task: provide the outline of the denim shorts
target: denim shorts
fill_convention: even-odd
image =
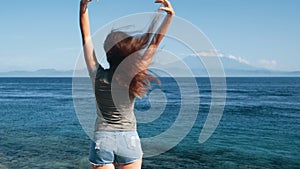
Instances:
[[[98,131],[94,133],[94,141],[91,142],[90,152],[89,159],[90,163],[97,166],[97,165],[101,166],[102,165],[110,164],[115,162],[121,164],[126,164],[131,163],[138,160],[142,158],[143,154],[141,146],[140,139],[136,131]]]

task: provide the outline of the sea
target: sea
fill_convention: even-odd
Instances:
[[[185,87],[184,92],[200,97],[199,101],[191,100],[183,101],[180,85],[173,78],[161,78],[161,84],[155,87],[161,89],[163,97],[150,100],[150,96],[136,100],[136,109],[142,112],[155,109],[161,105],[165,106],[161,113],[152,121],[137,124],[138,132],[141,138],[149,138],[160,134],[170,129],[173,124],[177,120],[183,104],[187,104],[191,107],[196,106],[198,111],[194,119],[190,119],[192,128],[188,130],[187,135],[178,141],[174,147],[160,154],[143,159],[143,169],[164,169],[239,168],[248,169],[257,168],[271,169],[275,168],[285,169],[300,168],[300,78],[294,77],[248,77],[226,78],[226,102],[222,116],[213,134],[203,144],[198,141],[212,104],[212,86],[209,78],[194,78],[198,87]],[[85,169],[89,168],[88,156],[91,139],[80,122],[74,104],[73,78],[0,78],[0,169],[54,169]],[[185,86],[189,86],[190,80],[186,80]],[[188,116],[190,112],[184,112]]]

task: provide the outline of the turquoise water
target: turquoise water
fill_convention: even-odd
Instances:
[[[207,78],[198,78],[201,99],[199,115],[193,128],[185,139],[173,149],[156,157],[147,158],[143,159],[143,168],[157,168],[161,169],[184,168],[299,168],[300,164],[300,110],[300,78],[227,78],[227,101],[223,117],[217,129],[211,138],[203,144],[198,143],[199,135],[209,110],[210,102],[210,84]],[[74,108],[72,96],[72,78],[0,78],[0,169],[13,168],[88,168],[87,158],[90,141],[78,121]],[[170,79],[162,79],[163,89],[167,94],[169,104],[159,119],[154,121],[150,124],[138,124],[138,131],[141,137],[154,136],[168,129],[177,117],[180,106],[180,96],[177,85]],[[137,101],[137,109],[142,110],[151,108],[146,99]]]

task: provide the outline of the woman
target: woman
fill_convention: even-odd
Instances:
[[[80,25],[85,59],[90,76],[93,82],[97,105],[97,117],[95,125],[94,139],[91,145],[90,154],[89,158],[92,168],[97,169],[113,169],[117,163],[120,169],[140,169],[142,164],[142,152],[140,140],[136,128],[136,120],[133,112],[134,108],[134,102],[136,97],[142,97],[146,93],[148,88],[151,87],[150,81],[158,81],[148,73],[147,70],[156,51],[168,28],[174,14],[174,10],[168,0],[156,0],[155,3],[160,3],[163,5],[158,9],[167,12],[167,14],[162,23],[157,30],[157,32],[153,33],[154,27],[157,20],[155,18],[152,22],[147,33],[140,35],[131,36],[122,31],[112,31],[107,37],[104,43],[104,47],[110,68],[105,70],[102,67],[98,62],[96,57],[91,39],[88,11],[88,3],[93,0],[81,0],[80,5]],[[129,93],[128,98],[120,93]],[[112,93],[117,93],[117,102]]]

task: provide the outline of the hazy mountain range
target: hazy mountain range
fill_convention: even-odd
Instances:
[[[51,69],[38,69],[40,70],[32,71],[16,71],[0,72],[0,77],[72,77],[73,73],[73,70],[59,71],[61,70]]]
[[[277,71],[259,68],[250,65],[245,63],[240,62],[236,60],[224,57],[221,57],[220,60],[223,66],[225,75],[228,77],[261,77],[259,76],[269,77],[267,76],[274,77],[278,76],[285,77],[300,77],[300,71]],[[175,71],[177,76],[188,76],[187,74],[183,73],[185,68],[183,68],[182,63],[184,62],[187,67],[192,71],[195,76],[204,76],[204,77],[208,76],[206,70],[201,62],[197,57],[193,56],[188,56],[180,60],[178,60],[166,65],[160,64],[160,61],[154,63],[156,66],[169,69],[170,70]],[[72,77],[75,71],[71,70],[64,70],[64,71],[53,69],[42,69],[34,71],[16,71],[0,72],[0,77]],[[76,74],[79,74],[86,77],[87,73],[86,70],[78,70]]]
[[[272,70],[255,67],[246,63],[240,62],[236,60],[225,57],[221,57],[220,60],[222,64],[224,72],[227,77],[258,77],[262,76],[266,77],[271,76],[271,77],[276,76],[284,76],[282,77],[288,76],[286,77],[296,76],[296,77],[300,76],[300,71],[286,71]],[[183,58],[184,62],[188,65],[197,76],[207,76],[206,70],[203,65],[199,65],[199,60],[197,63],[198,58],[191,56],[187,56],[189,57]],[[209,59],[205,59],[208,60],[209,63]]]

